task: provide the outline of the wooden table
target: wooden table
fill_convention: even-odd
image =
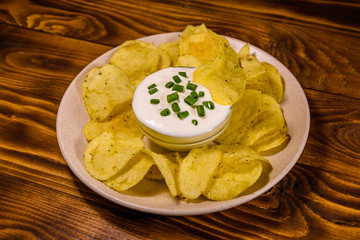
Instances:
[[[240,1],[228,0],[204,1],[153,1],[116,1],[112,0],[98,1],[56,1],[2,0],[0,6],[0,239],[241,239],[360,239],[360,27],[360,2],[355,0],[341,1],[320,1],[302,0],[280,1]],[[311,128],[307,144],[303,153],[295,166],[283,180],[269,191],[246,204],[220,212],[198,216],[172,217],[152,215],[130,210],[115,204],[99,196],[83,184],[69,169],[59,149],[55,127],[57,112],[63,94],[75,76],[90,62],[103,53],[127,40],[160,33],[182,31],[186,25],[204,23],[215,32],[249,42],[274,56],[293,72],[304,89],[310,105],[311,117]]]

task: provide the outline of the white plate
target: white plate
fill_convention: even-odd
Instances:
[[[89,120],[84,107],[81,95],[81,89],[82,81],[86,74],[94,67],[99,67],[108,62],[110,58],[117,49],[117,47],[105,53],[93,61],[78,74],[72,82],[66,91],[59,106],[56,125],[57,136],[59,145],[64,158],[72,171],[81,181],[98,194],[111,201],[128,208],[144,212],[163,215],[195,215],[209,213],[224,210],[237,206],[257,197],[267,191],[281,180],[292,168],[300,156],[305,146],[309,132],[310,118],[308,102],[302,88],[295,77],[286,67],[273,57],[262,50],[251,45],[251,52],[261,61],[265,61],[272,64],[277,68],[284,80],[285,84],[285,92],[281,104],[291,137],[291,140],[285,149],[277,154],[269,157],[268,158],[273,167],[272,171],[267,182],[247,194],[244,194],[234,199],[226,201],[212,201],[204,200],[192,203],[188,203],[172,198],[167,189],[164,182],[145,180],[140,183],[130,192],[126,194],[120,193],[113,190],[90,176],[85,169],[83,160],[83,156],[87,143],[82,131],[83,127]],[[176,41],[181,33],[167,33],[145,37],[140,39],[157,45],[166,42]],[[227,37],[232,47],[238,52],[245,42],[232,38]]]

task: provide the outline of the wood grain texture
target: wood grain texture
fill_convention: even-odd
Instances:
[[[0,2],[0,239],[349,239],[360,239],[360,116],[359,55],[359,1],[317,1],[313,0],[287,1],[236,1],[232,0],[208,1],[140,1],[55,1],[5,0]],[[180,31],[188,24],[198,24],[203,22],[218,33],[248,41],[275,56],[291,70],[305,89],[311,112],[311,127],[308,142],[297,164],[284,179],[266,193],[243,205],[221,212],[197,216],[177,217],[159,216],[132,211],[112,203],[94,193],[73,174],[65,163],[58,146],[56,136],[56,115],[61,98],[74,77],[90,62],[98,56],[126,40],[158,33]]]
[[[57,5],[52,2],[42,1],[35,3],[26,0],[4,1],[0,6],[4,22],[36,30],[95,42],[113,46],[119,45],[125,40],[137,38],[148,35],[173,31],[182,31],[186,25],[204,23],[218,33],[237,38],[248,42],[265,50],[277,58],[289,68],[299,80],[304,87],[358,98],[360,97],[360,85],[359,74],[360,64],[357,58],[357,54],[360,50],[359,14],[360,4],[356,2],[324,1],[289,1],[285,4],[280,1],[211,1],[210,5],[208,1],[143,1],[141,5],[136,1],[104,1],[98,2],[70,1],[57,1]],[[21,11],[17,10],[21,5]],[[341,18],[336,16],[343,14]]]

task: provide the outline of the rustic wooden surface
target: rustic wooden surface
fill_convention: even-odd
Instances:
[[[0,5],[0,239],[252,239],[360,239],[360,27],[360,4],[358,0],[335,1],[297,0],[282,1],[250,0],[240,1],[230,0],[200,1],[176,0],[115,1],[75,0],[1,0]],[[132,211],[112,203],[99,196],[88,188],[71,172],[61,154],[57,143],[55,123],[58,106],[66,89],[74,77],[93,59],[126,40],[165,32],[182,31],[186,25],[204,23],[215,32],[243,40],[261,48],[274,56],[289,68],[297,78],[304,89],[310,105],[311,117],[311,127],[308,142],[297,164],[285,178],[268,192],[245,204],[222,212],[198,216],[176,217],[158,216]]]

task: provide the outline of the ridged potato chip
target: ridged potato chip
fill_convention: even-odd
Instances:
[[[221,160],[223,152],[220,150],[210,148],[206,146],[205,147],[192,149],[189,153],[183,160],[180,165],[179,170],[179,175],[178,179],[181,196],[188,200],[196,199],[204,192],[207,187],[208,183],[213,176]]]
[[[131,158],[121,170],[114,175],[108,179],[104,181],[104,183],[115,190],[119,191],[123,191],[128,189],[136,185],[142,180],[149,170],[154,164],[153,158],[149,156],[141,151]]]
[[[84,157],[85,165],[86,170],[95,178],[99,180],[106,180],[110,178],[120,171],[127,163],[130,159],[136,155],[144,146],[144,142],[140,137],[136,137],[131,134],[121,132],[117,132],[107,131],[92,140],[88,145],[85,151]]]
[[[118,130],[125,131],[129,133],[137,136],[141,138],[143,134],[138,127],[135,116],[132,109],[131,102],[123,103],[114,116],[112,114],[107,121],[100,122],[93,120],[91,120],[84,126],[83,131],[86,138],[89,141],[100,135],[104,132],[110,130],[116,131]]]
[[[115,108],[120,104],[124,103],[131,100],[135,89],[132,85],[123,71],[117,67],[109,64],[106,64],[99,68],[93,68],[85,77],[82,84],[82,95],[85,107],[90,118],[97,121],[103,121],[107,119]]]
[[[169,67],[171,63],[171,59],[165,51],[153,44],[138,40],[131,40],[123,43],[116,52],[112,56],[109,63],[114,65],[118,67],[125,72],[129,79],[131,83],[136,87],[145,77],[158,70]]]
[[[232,49],[227,40],[220,40],[219,43],[219,48],[220,48],[218,56],[213,60],[209,62],[198,67],[194,73],[194,82],[202,85],[209,89],[213,100],[219,104],[224,105],[230,105],[235,103],[241,96],[245,88],[245,75],[243,69],[239,65],[239,60],[236,52]]]

